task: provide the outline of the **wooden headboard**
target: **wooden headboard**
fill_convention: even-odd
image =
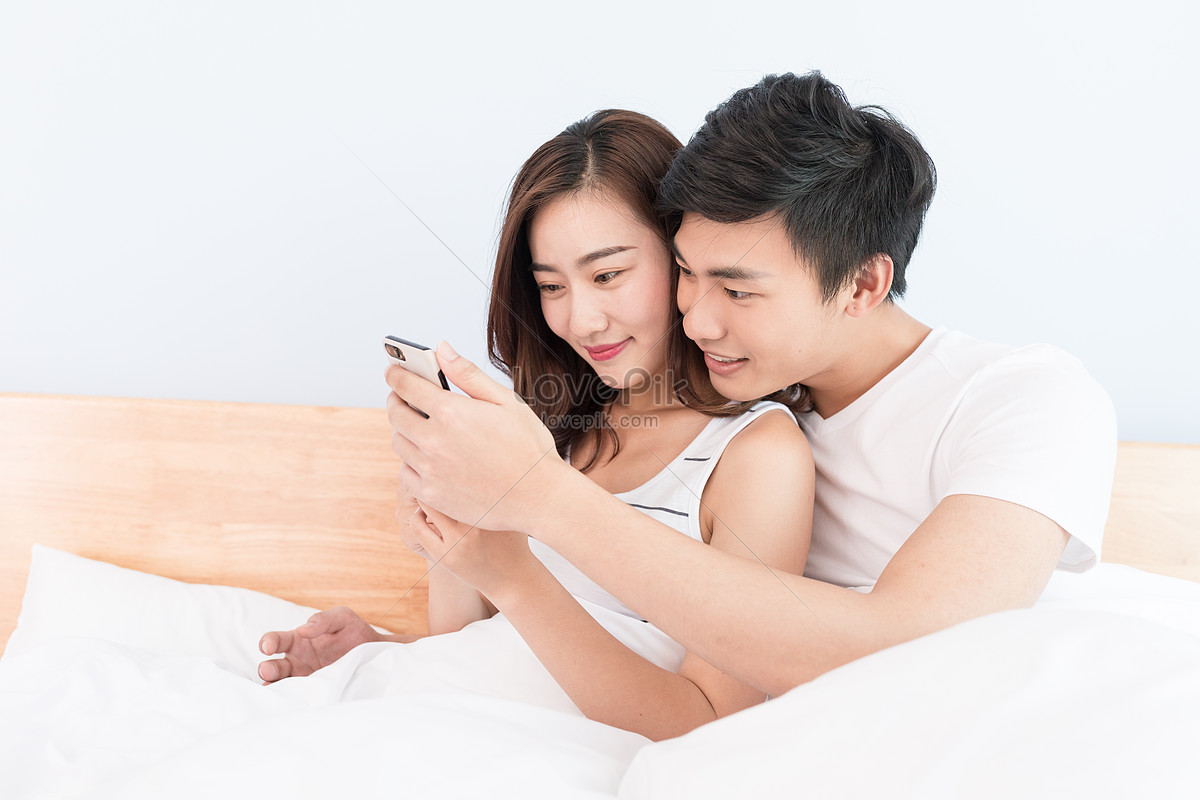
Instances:
[[[153,400],[0,394],[0,642],[6,642],[17,620],[33,542],[183,581],[243,586],[317,608],[348,604],[369,621],[399,632],[425,633],[425,561],[407,550],[398,538],[395,514],[399,461],[390,450],[391,430],[383,410]]]
[[[401,545],[395,520],[397,459],[390,450],[390,428],[382,410],[155,400],[0,394],[0,642],[6,642],[16,623],[34,542],[88,557],[189,582],[244,586],[317,608],[348,604],[368,620],[398,632],[425,633],[426,564]],[[1104,559],[1200,582],[1200,446],[1122,443],[1113,500],[1104,546]]]

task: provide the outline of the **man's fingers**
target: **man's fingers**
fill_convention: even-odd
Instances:
[[[392,452],[397,455],[405,465],[411,466],[416,459],[420,458],[420,451],[416,444],[407,438],[401,433],[394,431],[392,437]]]
[[[388,421],[395,430],[412,431],[414,424],[425,418],[393,391],[389,395],[386,402]],[[394,369],[405,372],[397,367],[392,367]]]
[[[414,510],[419,507],[418,501],[411,495],[406,492],[401,488],[397,489],[397,505],[399,509],[407,509],[409,514]]]
[[[393,392],[389,396],[387,402],[389,424],[393,426],[392,451],[406,463],[410,463],[420,457],[420,450],[409,437],[415,435],[418,430],[412,423],[424,419],[411,408]]]
[[[421,480],[419,474],[406,462],[401,465],[398,477],[398,481],[402,491],[415,496],[415,494],[421,487]]]
[[[462,401],[462,397],[454,395],[439,386],[400,367],[394,365],[389,367],[386,373],[386,381],[401,402],[410,406],[408,410],[412,416],[406,416],[399,420],[410,424],[424,418],[413,409],[420,409],[425,414],[433,416],[448,402]],[[401,429],[398,425],[398,421],[389,404],[389,419],[397,429]]]
[[[441,369],[449,381],[473,398],[499,404],[511,401],[514,396],[512,389],[505,387],[488,376],[474,363],[458,355],[448,343],[444,341],[437,346],[436,355]],[[413,397],[414,404],[432,415],[430,411],[419,403],[418,398]]]

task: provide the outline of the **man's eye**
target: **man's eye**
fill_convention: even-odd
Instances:
[[[596,282],[602,284],[606,284],[612,281],[615,277],[619,275],[621,271],[614,271],[601,274],[596,277]]]
[[[686,277],[692,277],[693,273],[687,268],[680,264],[676,264],[681,273]]]
[[[752,295],[752,293],[725,288],[724,292],[732,299],[743,299]]]

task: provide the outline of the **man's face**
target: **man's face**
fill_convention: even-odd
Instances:
[[[721,394],[733,400],[753,400],[798,382],[814,387],[829,376],[838,361],[839,303],[824,304],[816,278],[797,258],[782,225],[774,219],[732,224],[718,223],[690,213],[685,215],[673,243],[681,269],[677,298],[686,334],[703,350],[712,383]]]

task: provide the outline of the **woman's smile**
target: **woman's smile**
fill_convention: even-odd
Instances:
[[[632,336],[616,343],[593,346],[583,346],[593,361],[607,361],[619,355],[628,343],[632,340]]]

